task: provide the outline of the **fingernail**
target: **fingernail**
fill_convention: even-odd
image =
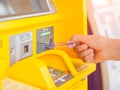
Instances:
[[[83,44],[83,48],[86,49],[89,47],[85,44]]]
[[[92,53],[95,51],[91,48],[90,51]]]
[[[74,48],[76,45],[76,43],[74,42],[67,42],[68,47],[70,48]]]

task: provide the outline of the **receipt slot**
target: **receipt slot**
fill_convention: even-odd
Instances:
[[[10,60],[11,62],[10,61],[11,65],[19,60],[23,59],[24,58],[32,55],[32,33],[31,32],[27,32],[19,35],[15,35],[10,37]]]

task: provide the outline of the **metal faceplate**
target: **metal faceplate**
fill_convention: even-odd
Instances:
[[[10,63],[11,65],[18,61],[19,60],[23,59],[24,58],[28,57],[32,55],[32,33],[30,32],[25,32],[27,33],[18,34],[20,35],[15,35],[10,37]]]
[[[37,51],[36,49],[37,53],[39,53],[50,49],[46,47],[46,44],[49,44],[54,42],[54,36],[53,31],[54,27],[52,26],[50,27],[48,27],[37,30],[36,35],[37,33]]]

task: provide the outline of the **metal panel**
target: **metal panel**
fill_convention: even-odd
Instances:
[[[39,53],[50,49],[48,48],[46,48],[45,45],[51,43],[55,42],[54,41],[53,30],[54,29],[52,25],[51,27],[48,27],[37,30],[36,34],[37,32],[37,51],[36,49],[37,53]]]
[[[24,58],[28,57],[32,55],[32,33],[30,32],[26,32],[28,33],[18,34],[20,35],[15,35],[10,37],[10,61],[11,65],[18,61],[19,60],[23,59]]]

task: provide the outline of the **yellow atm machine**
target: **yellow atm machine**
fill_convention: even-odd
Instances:
[[[85,5],[85,0],[76,0],[75,2],[71,0],[0,0],[0,90],[87,90],[88,85],[87,82],[87,76],[92,73],[95,69],[95,64],[90,63],[88,64],[82,62],[82,60],[78,59],[72,49],[71,49],[66,46],[50,48],[46,47],[46,45],[62,42],[67,42],[73,34],[87,34],[86,15],[85,10],[86,12]]]

